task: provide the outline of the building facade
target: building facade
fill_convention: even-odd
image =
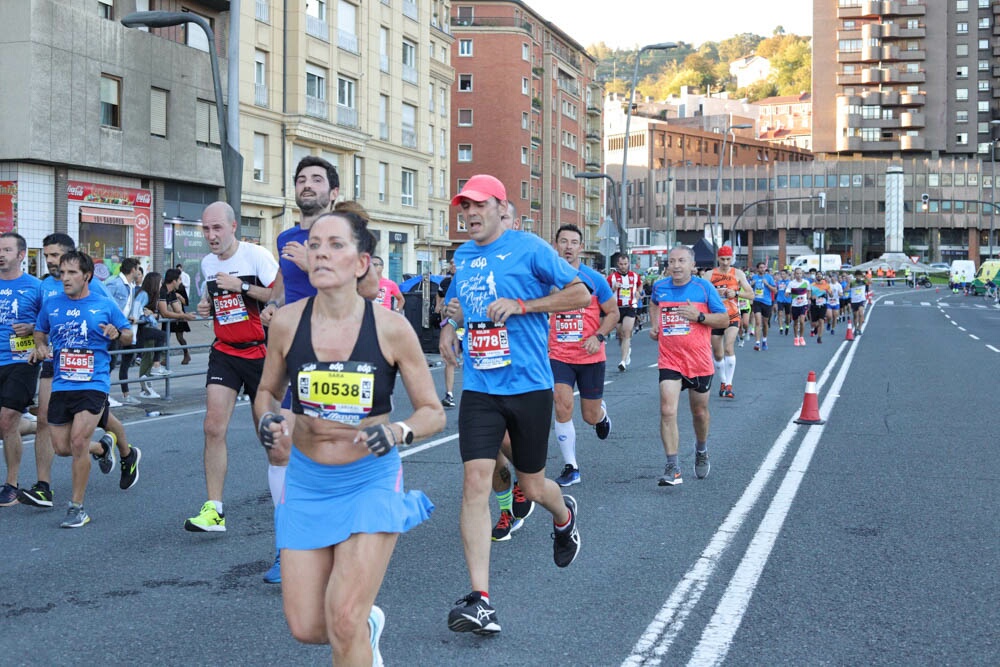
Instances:
[[[452,51],[456,82],[452,100],[453,126],[451,187],[456,193],[466,179],[477,173],[491,173],[503,181],[524,227],[551,242],[559,226],[569,222],[581,227],[588,252],[597,257],[597,234],[602,208],[602,189],[596,181],[574,178],[577,172],[601,173],[602,163],[601,89],[595,81],[596,61],[577,42],[518,0],[452,2],[451,23],[455,38]],[[466,240],[461,219],[454,215],[451,230],[456,245]]]
[[[81,3],[74,0],[0,0],[0,60],[5,64],[0,70],[0,135],[0,231],[16,230],[28,240],[28,271],[37,277],[47,272],[41,254],[42,238],[55,231],[67,233],[99,263],[108,266],[129,255],[159,269],[187,258],[174,252],[188,229],[184,219],[219,197],[222,178],[217,148],[213,148],[207,128],[199,122],[214,94],[207,54],[203,50],[167,40],[150,40],[148,35],[119,24],[120,12],[146,8],[142,1]],[[210,2],[189,2],[190,7],[213,19],[219,15]],[[201,253],[200,229],[194,242]]]

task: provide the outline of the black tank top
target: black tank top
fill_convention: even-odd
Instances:
[[[314,297],[309,297],[303,311],[291,345],[286,356],[287,373],[291,388],[292,412],[350,423],[350,418],[345,419],[345,413],[354,409],[358,419],[390,413],[392,407],[391,398],[398,368],[386,361],[378,341],[372,302],[366,300],[363,318],[356,343],[347,361],[319,362],[313,347],[310,324]],[[330,413],[323,414],[324,407],[329,409],[329,401],[338,407]],[[371,401],[371,410],[363,414],[363,406],[367,400]],[[324,400],[316,401],[317,396],[322,396]],[[336,378],[348,380],[340,383]],[[336,375],[323,375],[332,372]]]

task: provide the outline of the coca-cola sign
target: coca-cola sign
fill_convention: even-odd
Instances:
[[[104,204],[120,206],[132,206],[146,208],[151,208],[151,191],[146,189],[138,189],[85,182],[69,181],[67,188],[67,196],[68,200],[97,204]]]

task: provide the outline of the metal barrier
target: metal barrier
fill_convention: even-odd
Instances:
[[[214,342],[206,343],[191,343],[184,345],[171,345],[171,340],[174,333],[173,328],[173,321],[168,321],[166,333],[167,337],[165,346],[149,347],[139,347],[132,345],[109,352],[113,356],[134,355],[138,358],[147,353],[166,352],[163,366],[169,371],[171,375],[151,376],[141,380],[137,378],[121,380],[111,379],[110,385],[148,382],[159,380],[165,381],[163,400],[171,400],[171,380],[186,377],[201,376],[205,375],[205,370],[189,370],[174,372],[170,365],[171,351],[188,351],[205,348],[210,349]],[[212,318],[197,317],[199,318],[187,322],[210,321]],[[138,326],[133,331],[137,334]]]

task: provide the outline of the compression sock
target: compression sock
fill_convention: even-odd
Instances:
[[[554,429],[565,465],[570,465],[574,468],[578,468],[576,457],[575,437],[576,439],[575,428],[571,419],[570,421],[563,423],[554,421]]]
[[[513,486],[502,492],[495,492],[496,497],[500,511],[505,511],[512,512],[513,497],[512,490]]]
[[[736,364],[736,355],[724,357],[724,368],[722,376],[724,381],[727,385],[731,385],[734,376]]]

